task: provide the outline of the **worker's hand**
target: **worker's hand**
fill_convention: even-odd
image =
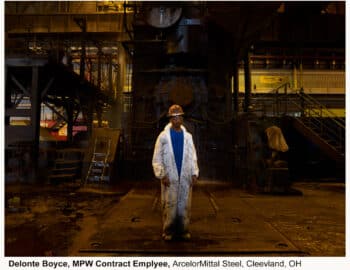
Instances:
[[[168,177],[169,176],[166,176],[162,178],[161,181],[161,182],[164,186],[169,187],[170,185],[170,181]]]
[[[195,175],[192,175],[192,179],[191,186],[195,185],[197,183],[198,179],[199,178]]]

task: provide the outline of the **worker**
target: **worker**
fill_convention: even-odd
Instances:
[[[161,203],[163,223],[163,232],[162,236],[165,241],[170,241],[177,237],[184,240],[189,240],[191,237],[189,230],[190,217],[191,211],[192,187],[198,179],[199,171],[196,152],[192,137],[183,125],[183,118],[184,112],[180,105],[171,105],[168,111],[168,116],[170,120],[158,137],[154,149],[152,164],[155,176],[161,181]]]

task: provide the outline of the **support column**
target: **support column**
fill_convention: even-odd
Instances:
[[[39,67],[37,66],[33,66],[32,69],[31,95],[31,121],[33,136],[32,161],[33,167],[32,165],[34,175],[32,175],[36,178],[38,170],[39,149],[40,129],[40,124],[41,94],[38,88],[39,71]]]
[[[234,110],[235,112],[239,112],[239,100],[238,102],[239,94],[239,73],[238,64],[236,60],[234,60],[233,69],[233,94]]]
[[[226,110],[226,116],[225,114],[226,119],[231,117],[232,115],[232,98],[231,83],[231,76],[232,78],[231,72],[227,72],[229,73],[226,76]],[[228,69],[229,71],[229,66]]]
[[[293,88],[296,89],[298,88],[298,83],[297,72],[297,68],[295,62],[293,65]]]
[[[80,61],[80,74],[79,74],[82,79],[84,79],[85,75],[85,64],[86,52],[85,41],[86,40],[82,41],[82,47]]]
[[[82,40],[81,44],[82,48],[81,50],[80,65],[80,72],[79,74],[82,79],[84,79],[85,75],[84,76],[85,71],[85,67],[86,49],[86,37],[87,25],[86,18],[79,18],[75,19],[75,21],[78,25],[82,31]]]
[[[73,116],[73,101],[70,99],[68,99],[67,102],[66,110],[67,114],[67,142],[68,140],[69,144],[72,144],[73,140],[73,127],[74,123]]]
[[[248,109],[250,105],[251,86],[251,75],[250,56],[250,52],[248,51],[244,60],[244,67],[245,85],[245,93],[244,108],[244,112],[248,112]]]
[[[9,66],[5,65],[4,85],[5,87],[4,92],[5,90],[5,110],[9,108],[14,107],[14,106],[11,102],[11,92],[8,88],[7,81],[7,73],[8,67]],[[10,124],[10,116],[7,116],[5,112],[5,126],[11,125]]]
[[[98,47],[98,51],[97,56],[98,54],[98,59],[97,66],[98,64],[97,73],[97,85],[98,89],[101,89],[101,76],[102,60],[102,49],[100,45]]]
[[[93,116],[94,104],[90,97],[89,99],[88,97],[88,103],[86,115],[87,123],[87,132],[90,138],[91,134],[92,136],[93,122]]]
[[[113,64],[112,66],[113,62],[112,56],[111,53],[108,57],[108,86],[109,96],[113,96]]]

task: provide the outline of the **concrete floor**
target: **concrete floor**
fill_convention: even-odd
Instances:
[[[86,186],[83,190],[76,187],[46,187],[46,192],[26,187],[6,187],[7,199],[18,195],[22,198],[21,207],[14,208],[7,205],[5,219],[5,256],[149,256],[153,255],[218,256],[345,256],[345,185],[341,183],[320,183],[300,182],[294,183],[293,188],[300,191],[289,195],[253,194],[226,184],[202,181],[194,188],[191,225],[192,240],[185,241],[164,242],[161,238],[161,220],[159,202],[159,184],[154,181],[123,184],[112,189]]]

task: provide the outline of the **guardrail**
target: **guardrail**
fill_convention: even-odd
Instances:
[[[305,93],[303,89],[297,90],[290,89],[290,84],[288,82],[281,85],[269,92],[261,95],[255,96],[252,100],[252,110],[262,111],[263,114],[269,114],[274,117],[286,115],[289,115],[301,122],[316,133],[327,143],[336,149],[340,153],[344,154],[345,150],[345,119],[337,116],[325,106],[316,99],[310,95]]]

